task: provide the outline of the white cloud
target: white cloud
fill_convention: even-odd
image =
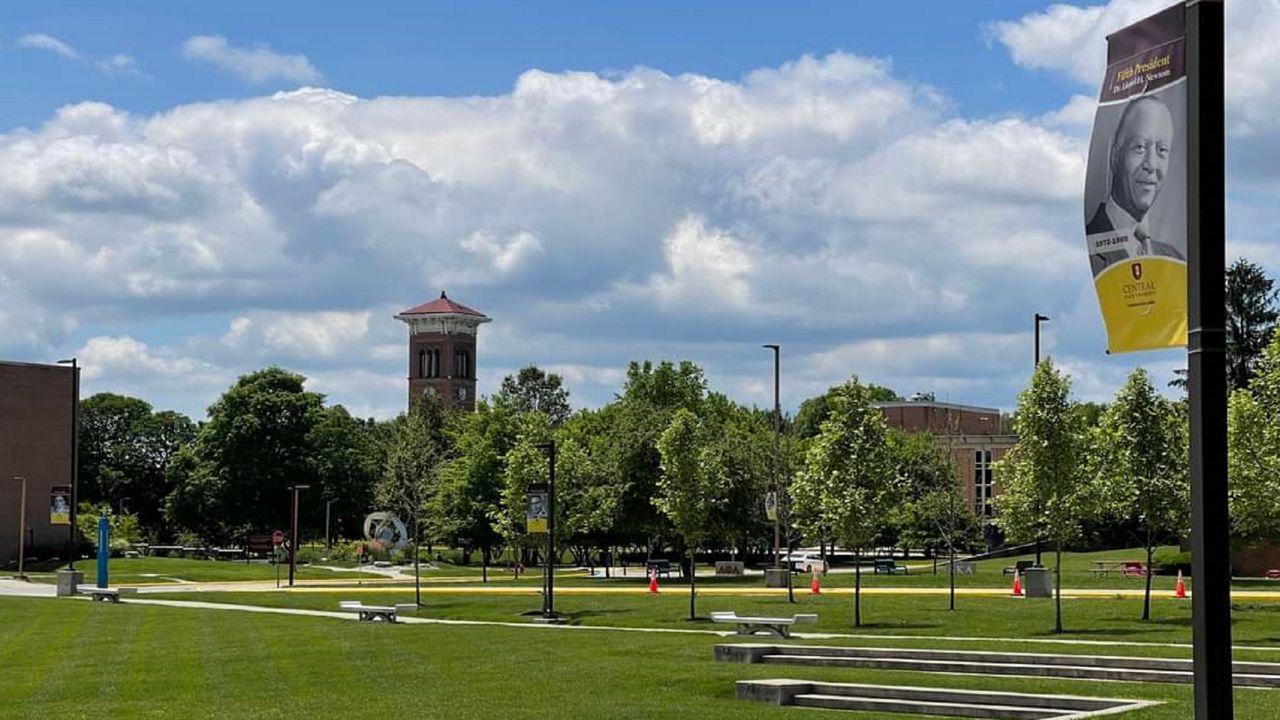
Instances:
[[[136,59],[131,55],[123,53],[117,53],[99,60],[95,63],[98,69],[110,75],[142,75],[137,65]]]
[[[303,54],[283,54],[275,52],[265,45],[252,48],[237,47],[230,45],[225,37],[217,35],[207,36],[194,36],[187,39],[183,46],[184,56],[189,59],[208,62],[253,84],[260,84],[274,80],[306,83],[319,81],[323,77]]]
[[[134,115],[98,102],[63,107],[42,126],[0,136],[0,353],[36,359],[67,351],[94,337],[98,388],[131,388],[156,403],[199,413],[234,376],[275,362],[310,375],[337,401],[377,414],[404,403],[405,328],[391,316],[448,288],[452,297],[495,318],[480,330],[480,391],[492,392],[503,374],[531,362],[562,369],[581,404],[603,403],[617,391],[627,360],[688,358],[704,364],[714,385],[755,400],[769,368],[756,352],[760,342],[783,342],[791,405],[855,372],[905,393],[927,389],[978,404],[1009,406],[1030,365],[1026,323],[1033,310],[1054,316],[1055,354],[1107,383],[1133,359],[1106,359],[1080,236],[1083,142],[1075,99],[1052,117],[997,119],[956,116],[935,90],[898,79],[884,61],[839,53],[750,72],[740,81],[639,69],[617,74],[525,72],[508,93],[482,97],[360,97],[318,87],[248,99],[186,104],[151,115]],[[1268,239],[1269,195],[1232,207],[1241,248]],[[190,391],[176,383],[187,369],[209,381]]]
[[[77,59],[81,56],[77,50],[66,43],[50,35],[42,33],[22,35],[17,42],[22,47],[47,51],[68,59]]]

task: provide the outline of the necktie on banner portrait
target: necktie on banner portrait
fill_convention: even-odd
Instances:
[[[1084,197],[1084,217],[1087,249],[1111,353],[1182,347],[1187,343],[1188,319],[1187,306],[1185,5],[1179,4],[1127,27],[1108,37],[1108,58],[1089,151]]]

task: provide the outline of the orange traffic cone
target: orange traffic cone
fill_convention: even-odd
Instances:
[[[816,594],[821,594],[821,588],[818,574],[815,570],[812,575],[811,586],[810,588],[811,594],[818,595]]]
[[[1012,593],[1014,597],[1024,597],[1019,571],[1015,569],[1015,573],[1013,581]]]
[[[648,592],[652,594],[659,594],[659,589],[656,572],[650,572],[650,578]]]
[[[1186,587],[1182,572],[1180,569],[1178,572],[1175,588],[1175,598],[1180,599],[1185,599],[1187,596],[1186,591]]]

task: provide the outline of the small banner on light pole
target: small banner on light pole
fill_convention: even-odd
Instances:
[[[1188,318],[1187,306],[1186,141],[1185,6],[1181,3],[1109,35],[1107,64],[1089,150],[1084,197],[1084,218],[1087,250],[1111,353],[1182,347],[1187,344]]]
[[[56,485],[51,487],[50,500],[50,525],[70,525],[71,498],[71,485]]]
[[[526,496],[526,532],[531,533],[548,533],[548,512],[549,486],[543,483],[529,484]]]
[[[777,494],[772,491],[767,493],[765,500],[765,507],[767,519],[770,521],[775,521],[778,517],[778,505]]]

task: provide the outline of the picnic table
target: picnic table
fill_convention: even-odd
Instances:
[[[887,573],[891,575],[899,573],[908,575],[909,571],[905,565],[900,565],[893,559],[874,559],[873,574]]]
[[[1100,560],[1091,562],[1091,571],[1095,577],[1108,577],[1112,572],[1119,573],[1126,577],[1145,577],[1148,571],[1146,565],[1140,562],[1117,560]]]
[[[711,612],[711,620],[716,623],[731,623],[737,625],[737,635],[751,635],[761,631],[784,638],[790,638],[790,627],[798,623],[816,623],[818,619],[817,614],[797,614],[791,617],[738,616],[736,611]]]

